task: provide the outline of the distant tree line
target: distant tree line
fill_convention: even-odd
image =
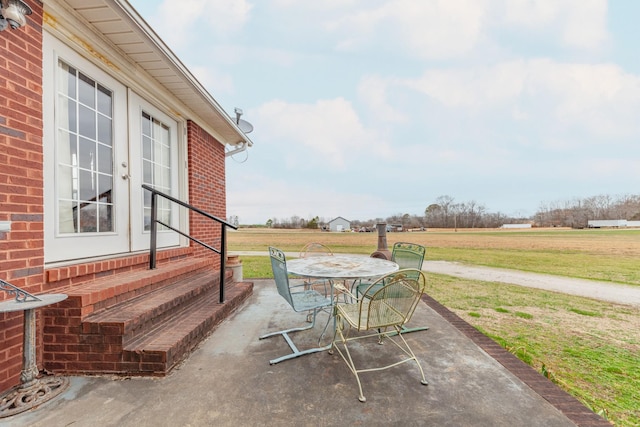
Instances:
[[[304,228],[313,229],[318,229],[321,223],[321,219],[317,216],[311,219],[307,220],[295,215],[289,218],[273,218],[266,221],[266,227],[271,228],[298,229]]]
[[[352,229],[365,229],[372,231],[376,223],[386,223],[392,225],[401,225],[403,229],[434,228],[497,228],[505,224],[528,223],[535,227],[564,227],[583,228],[587,226],[589,220],[604,220],[611,219],[640,220],[640,195],[623,195],[619,196],[601,195],[562,201],[542,203],[533,217],[506,215],[500,212],[489,212],[484,205],[475,201],[457,202],[452,196],[442,195],[426,207],[423,215],[397,214],[384,218],[377,218],[365,220],[350,219]],[[296,215],[289,218],[273,218],[268,220],[265,226],[271,228],[299,229],[304,228],[315,229],[323,227],[332,219],[317,217],[306,220]],[[234,217],[234,225],[238,219]]]
[[[568,201],[561,201],[541,204],[537,212],[533,218],[534,223],[539,226],[558,226],[578,228],[583,228],[587,226],[589,220],[619,220],[617,219],[636,221],[640,220],[640,195],[624,195],[618,196],[600,195],[579,199],[575,199]]]

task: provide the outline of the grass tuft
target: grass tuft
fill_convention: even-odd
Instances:
[[[533,315],[528,313],[516,311],[514,314],[518,317],[520,318],[527,319],[532,319],[533,317]]]
[[[569,311],[585,316],[594,317],[602,317],[601,313],[590,311],[574,308],[570,308]]]

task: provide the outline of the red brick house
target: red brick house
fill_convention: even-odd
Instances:
[[[164,375],[225,317],[251,293],[251,284],[233,283],[231,274],[226,275],[225,303],[217,302],[221,256],[166,228],[158,233],[158,268],[149,270],[150,193],[142,189],[144,183],[217,217],[226,219],[225,170],[225,148],[244,149],[252,143],[126,0],[25,0],[33,11],[23,28],[0,30],[0,278],[30,293],[66,293],[68,300],[37,311],[37,367],[58,374],[110,373],[128,375]],[[0,393],[19,384],[22,359],[22,313],[0,313]],[[221,224],[160,198],[157,218],[216,248],[221,249]],[[12,297],[0,292],[0,302]]]

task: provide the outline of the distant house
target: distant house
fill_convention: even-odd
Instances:
[[[517,223],[515,224],[504,224],[499,228],[508,229],[522,229],[531,228],[532,226],[531,224],[525,223]]]
[[[342,217],[336,217],[328,223],[329,227],[329,231],[337,232],[350,231],[350,221],[349,221]]]

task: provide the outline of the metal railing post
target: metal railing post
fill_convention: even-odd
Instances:
[[[220,299],[220,303],[224,303],[225,298],[224,291],[226,272],[227,245],[226,240],[226,228],[229,227],[237,231],[237,226],[227,222],[189,204],[157,190],[143,183],[142,188],[151,192],[150,239],[150,269],[156,269],[157,249],[157,231],[158,223],[168,230],[171,230],[204,247],[220,255]],[[171,202],[175,203],[203,216],[221,224],[221,249],[219,250],[196,238],[170,225],[158,220],[157,215],[157,197],[159,196]]]
[[[221,256],[220,265],[220,287],[219,296],[220,300],[218,301],[222,304],[225,301],[224,294],[226,270],[226,228],[225,224],[221,224],[221,251],[220,258]]]
[[[157,193],[154,191],[152,191],[151,198],[151,214],[150,235],[150,269],[156,269],[157,235],[157,221],[156,223],[157,215]]]

